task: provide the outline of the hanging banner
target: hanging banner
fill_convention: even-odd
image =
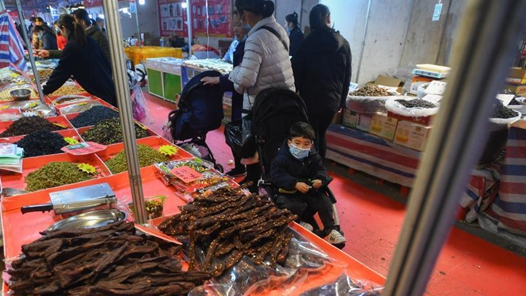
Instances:
[[[179,0],[158,0],[160,20],[160,28],[161,36],[169,36],[174,33],[178,34],[181,37],[187,37],[188,35],[186,22],[187,18],[187,13],[186,9],[190,9],[191,15],[191,20],[189,24],[192,26],[192,31],[194,36],[202,37],[206,37],[208,32],[210,37],[232,37],[231,18],[231,1],[227,0],[191,0],[188,8],[182,8],[182,3],[187,1]]]

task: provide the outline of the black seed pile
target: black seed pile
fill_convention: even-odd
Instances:
[[[79,114],[79,115],[71,120],[70,121],[73,126],[78,128],[88,126],[95,125],[104,120],[114,118],[119,116],[119,113],[107,107],[103,106],[94,106],[88,110]]]
[[[434,108],[438,107],[434,104],[425,100],[419,99],[414,99],[412,100],[395,100],[402,105],[407,108]]]
[[[509,105],[523,105],[518,101],[516,99],[516,97],[515,97],[510,101]]]
[[[11,124],[4,132],[0,134],[0,137],[8,137],[22,135],[26,135],[38,131],[51,131],[65,129],[56,125],[45,119],[38,116],[31,116],[29,117],[22,117]]]
[[[105,120],[97,124],[82,135],[82,138],[86,141],[90,141],[98,143],[105,145],[113,144],[123,142],[123,135],[119,117]],[[136,138],[143,138],[149,135],[147,131],[135,125],[135,130]]]
[[[24,148],[24,157],[31,157],[51,154],[62,153],[61,148],[68,144],[60,134],[55,133],[48,131],[40,131],[29,134],[16,143],[19,147]]]
[[[504,119],[516,117],[518,116],[518,113],[516,111],[506,107],[501,104],[496,104],[496,105],[493,110],[493,113],[492,118],[499,118]]]

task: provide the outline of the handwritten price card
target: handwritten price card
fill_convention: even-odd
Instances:
[[[182,167],[177,167],[173,169],[170,171],[173,175],[181,180],[186,183],[189,183],[202,178],[202,175],[193,169],[187,166],[180,166]]]

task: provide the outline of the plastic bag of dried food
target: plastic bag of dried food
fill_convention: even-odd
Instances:
[[[369,96],[348,96],[346,101],[346,105],[349,110],[359,113],[374,114],[378,112],[385,113],[387,112],[385,105],[387,101],[392,98],[400,98],[400,96],[373,96],[375,97]]]
[[[92,100],[92,98],[88,96],[78,95],[65,95],[57,98],[51,102],[55,105],[69,104],[73,103],[84,102]]]
[[[374,296],[379,295],[383,289],[383,287],[375,283],[370,282],[352,278],[345,274],[342,274],[336,281],[300,294],[302,296],[370,296]]]
[[[62,106],[57,106],[57,108],[61,115],[66,115],[74,113],[80,113],[86,111],[90,109],[94,106],[101,106],[103,105],[99,102],[94,100],[90,100],[86,101],[78,102],[70,104],[69,104]]]
[[[146,123],[151,122],[151,118],[149,116],[149,110],[146,101],[139,84],[136,84],[133,88],[131,93],[130,98],[132,102],[133,118],[138,121],[142,123]]]
[[[431,116],[437,113],[439,109],[437,105],[432,103],[425,100],[408,97],[398,97],[389,99],[386,103],[385,106],[387,110],[396,114],[408,117],[426,117]],[[404,105],[413,106],[415,107],[407,107]]]

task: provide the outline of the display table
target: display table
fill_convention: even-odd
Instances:
[[[181,94],[183,88],[181,71],[182,59],[168,58],[148,58],[144,63],[148,76],[148,85],[149,93],[165,100],[175,102],[178,94]]]
[[[145,46],[139,47],[125,47],[124,50],[128,58],[132,61],[134,65],[138,65],[139,63],[143,63],[147,60],[145,59],[163,57],[179,58],[183,58],[182,49],[180,48],[165,47],[153,46]]]

